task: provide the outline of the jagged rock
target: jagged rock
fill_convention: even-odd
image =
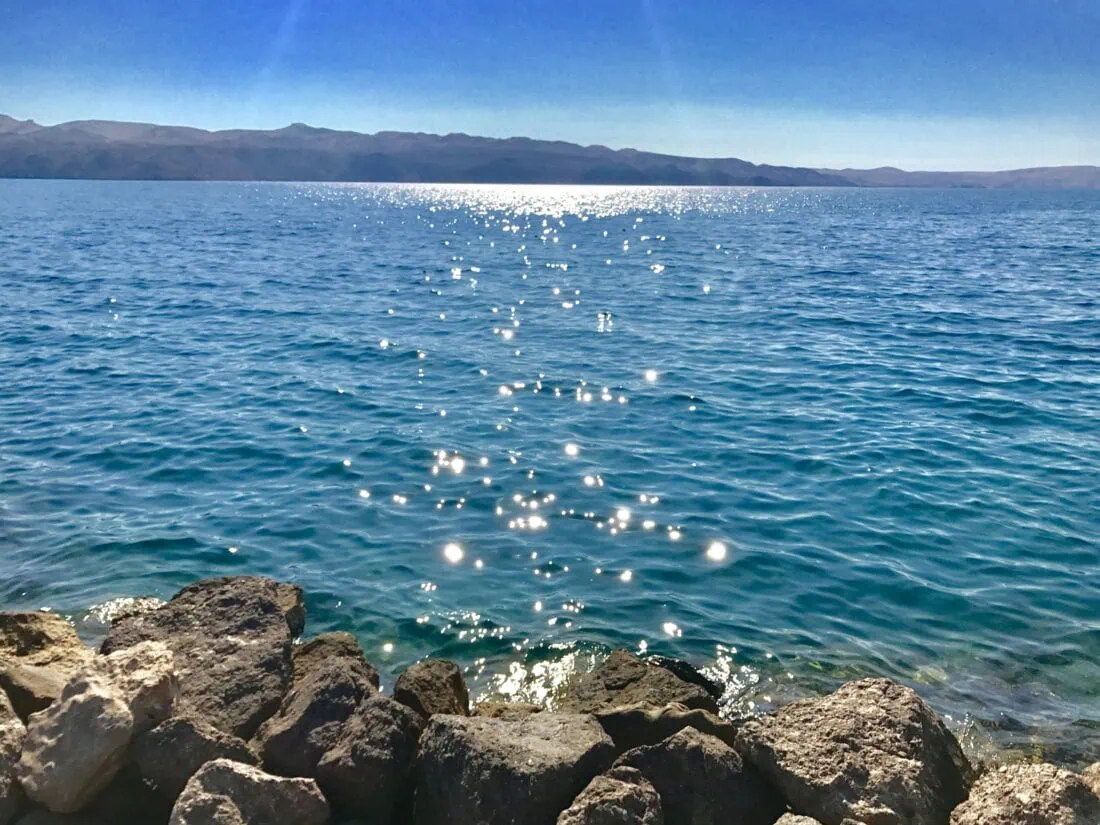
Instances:
[[[53,667],[18,664],[13,664],[0,671],[0,689],[6,692],[17,714],[25,722],[31,714],[45,709],[56,699],[72,672]]]
[[[954,806],[966,798],[973,772],[956,740],[932,710],[912,690],[885,679],[866,679],[846,684],[829,696],[792,703],[771,715],[744,723],[738,731],[738,748],[782,791],[793,810],[815,818],[825,825],[839,825],[845,818],[870,825],[943,825]]]
[[[659,655],[648,655],[645,660],[648,664],[662,667],[670,671],[683,681],[700,686],[717,701],[721,701],[724,691],[724,687],[711,679],[688,662],[670,657]]]
[[[469,700],[468,691],[460,668],[448,660],[428,659],[412,665],[399,676],[395,684],[393,694],[395,699],[426,717],[439,714],[469,715]]]
[[[688,708],[681,704],[675,703],[658,708],[641,705],[623,706],[597,711],[594,715],[611,738],[620,752],[647,745],[657,744],[687,727],[715,736],[731,747],[736,745],[737,726],[707,711]]]
[[[534,713],[543,712],[542,706],[528,703],[499,701],[487,701],[476,705],[472,715],[479,717],[507,719],[515,720]]]
[[[591,715],[538,713],[514,720],[438,715],[431,718],[420,740],[420,757],[414,821],[417,825],[449,825],[453,823],[488,825],[550,825],[588,783],[609,766],[614,754],[614,745]]]
[[[701,685],[685,681],[668,669],[657,664],[647,663],[625,650],[615,650],[596,670],[577,678],[566,690],[558,706],[562,712],[589,713],[602,709],[623,705],[644,705],[662,707],[670,703],[680,703],[690,708],[699,708],[717,714],[718,706],[713,696]]]
[[[199,720],[186,717],[176,717],[167,720],[134,740],[131,757],[143,777],[153,784],[159,792],[173,800],[179,796],[191,776],[206,763],[221,758],[252,765],[259,765],[259,757],[243,740],[221,731]]]
[[[566,810],[558,817],[556,825],[663,825],[664,819],[660,798],[650,782],[638,770],[628,767],[616,767],[593,779]]]
[[[734,822],[744,825],[772,825],[786,807],[783,797],[750,765],[744,763],[739,753],[717,738],[690,728],[685,728],[660,743],[627,751],[615,763],[615,767],[631,767],[639,770],[654,787],[660,797],[665,817],[669,823],[691,823],[695,825],[723,825]]]
[[[202,581],[185,588],[161,608],[144,614],[126,616],[113,625],[101,649],[105,654],[148,640],[164,641],[175,654],[182,685],[180,711],[244,739],[251,738],[261,723],[276,711],[292,680],[291,638],[301,632],[304,619],[301,589],[260,577],[229,577]]]
[[[188,782],[172,811],[170,825],[324,825],[329,817],[329,806],[314,780],[302,778],[281,778],[272,776],[255,767],[219,758],[204,765]]]
[[[148,642],[97,658],[75,672],[56,701],[45,710],[31,716],[16,773],[28,797],[56,813],[76,813],[112,780],[124,763],[132,737],[163,721],[172,711],[178,690],[171,652],[162,643]]]
[[[1097,795],[1100,795],[1100,761],[1088,767],[1082,772],[1082,776],[1087,783]]]
[[[1020,763],[1002,767],[984,774],[974,785],[967,800],[956,807],[950,818],[951,825],[1097,825],[1100,821],[1100,799],[1081,776],[1048,764],[1026,764]]]
[[[4,692],[0,690],[0,825],[6,825],[17,814],[22,795],[18,781],[15,775],[15,768],[20,756],[26,733],[24,726]]]
[[[355,636],[345,632],[331,632],[319,635],[295,647],[293,651],[293,679],[296,684],[319,666],[332,659],[343,659],[347,668],[356,670],[377,689],[381,685],[377,671],[367,660],[364,653]]]
[[[777,821],[775,825],[822,825],[818,821],[809,817],[788,813],[783,816]]]
[[[61,616],[50,612],[37,611],[33,612],[0,612],[0,669],[5,669],[14,665],[28,665],[50,667],[61,672],[66,679],[79,667],[88,662],[95,653],[79,639],[74,627]]]

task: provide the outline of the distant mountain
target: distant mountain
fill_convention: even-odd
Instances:
[[[111,121],[77,121],[48,126],[0,115],[0,177],[19,178],[441,182],[812,186],[1015,186],[1100,188],[1100,170],[1096,167],[1061,167],[992,173],[916,173],[887,168],[871,170],[835,170],[753,164],[736,158],[694,158],[525,138],[494,139],[458,134],[439,135],[396,132],[368,134],[311,127],[300,123],[269,131],[240,130],[210,131],[194,128]]]

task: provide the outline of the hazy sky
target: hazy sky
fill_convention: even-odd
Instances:
[[[530,136],[707,156],[736,156],[759,162],[823,166],[897,165],[909,168],[980,169],[1100,162],[1100,0],[545,0],[538,2],[379,0],[0,0],[0,112],[45,123],[91,118],[139,120],[217,128],[275,128],[293,121],[362,131],[399,130]]]

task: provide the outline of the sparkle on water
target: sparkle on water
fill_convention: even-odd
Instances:
[[[861,675],[886,674],[913,684],[975,742],[992,735],[1004,746],[1100,748],[1097,722],[1100,493],[1100,306],[1096,299],[1100,197],[1091,193],[933,192],[597,187],[78,183],[0,181],[0,273],[5,287],[0,339],[2,608],[47,607],[72,615],[91,638],[124,598],[169,595],[198,576],[259,572],[301,582],[309,599],[310,631],[355,630],[389,678],[424,655],[461,661],[474,694],[553,703],[563,684],[615,646],[691,659],[726,686],[725,711],[752,713]]]

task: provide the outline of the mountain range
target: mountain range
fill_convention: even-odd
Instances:
[[[195,128],[112,121],[76,121],[46,126],[0,114],[0,178],[430,182],[812,186],[1015,188],[1100,188],[1100,166],[1045,167],[995,172],[913,172],[892,168],[834,170],[757,164],[735,158],[698,158],[517,137],[502,139],[455,134],[442,135],[387,131],[370,134],[318,128],[296,123],[281,129],[209,131]]]

